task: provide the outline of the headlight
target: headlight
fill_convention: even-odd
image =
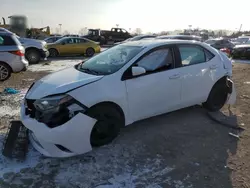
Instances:
[[[39,110],[44,111],[59,107],[61,105],[65,104],[65,105],[69,103],[69,105],[71,100],[72,102],[73,98],[71,96],[67,95],[61,95],[59,96],[49,97],[36,100],[34,103],[34,106]]]

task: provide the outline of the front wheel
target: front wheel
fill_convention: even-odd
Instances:
[[[92,48],[87,48],[86,51],[86,55],[87,57],[91,57],[95,54],[95,50]]]
[[[58,55],[58,51],[55,49],[49,49],[49,56],[52,57],[57,57]]]
[[[223,107],[227,100],[228,96],[228,89],[226,83],[226,81],[222,80],[215,84],[210,93],[206,102],[204,104],[203,102],[203,107],[212,112],[217,111],[218,111]]]
[[[25,56],[29,63],[32,64],[36,64],[40,61],[41,57],[41,56],[38,50],[32,49],[27,51]]]
[[[12,73],[11,69],[7,64],[3,63],[0,62],[0,81],[4,81],[7,80],[11,75],[11,71]]]
[[[87,113],[90,117],[97,119],[97,121],[93,128],[91,133],[90,138],[91,145],[95,147],[105,145],[113,141],[118,135],[120,131],[120,128],[124,126],[124,122],[123,117],[119,111],[115,108],[113,106],[107,105],[98,105],[100,106],[91,107]]]

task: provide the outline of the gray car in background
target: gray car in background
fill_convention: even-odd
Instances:
[[[16,35],[12,33],[0,32],[0,81],[3,81],[8,79],[11,75],[11,73],[24,71],[27,69],[28,65],[28,61],[24,58],[25,53],[25,49],[24,48],[16,37]]]
[[[230,50],[230,51],[235,47],[233,46],[236,46],[227,39],[221,38],[219,38],[215,39],[210,39],[204,42],[215,48],[219,50],[223,48],[226,48]]]
[[[53,43],[62,38],[64,37],[61,36],[53,36],[49,37],[43,40],[46,42],[49,43]]]

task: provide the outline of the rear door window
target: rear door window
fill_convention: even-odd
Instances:
[[[192,45],[179,45],[179,51],[181,56],[182,66],[188,66],[192,65],[206,62],[206,56],[203,49],[201,47]]]

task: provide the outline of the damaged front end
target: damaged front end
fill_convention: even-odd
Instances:
[[[30,115],[30,117],[35,119],[39,122],[46,124],[48,127],[53,128],[61,125],[67,122],[68,121],[78,113],[83,113],[86,111],[87,107],[86,107],[77,101],[69,95],[54,95],[56,96],[47,97],[40,99],[36,100],[26,99],[24,104],[26,108],[25,109],[25,115]]]
[[[21,120],[25,127],[29,128],[29,137],[32,144],[38,151],[46,156],[55,157],[68,157],[80,154],[86,153],[92,149],[90,142],[90,136],[91,132],[96,120],[84,114],[87,109],[87,107],[80,103],[69,95],[55,95],[35,100],[26,98],[23,103],[21,109]]]

